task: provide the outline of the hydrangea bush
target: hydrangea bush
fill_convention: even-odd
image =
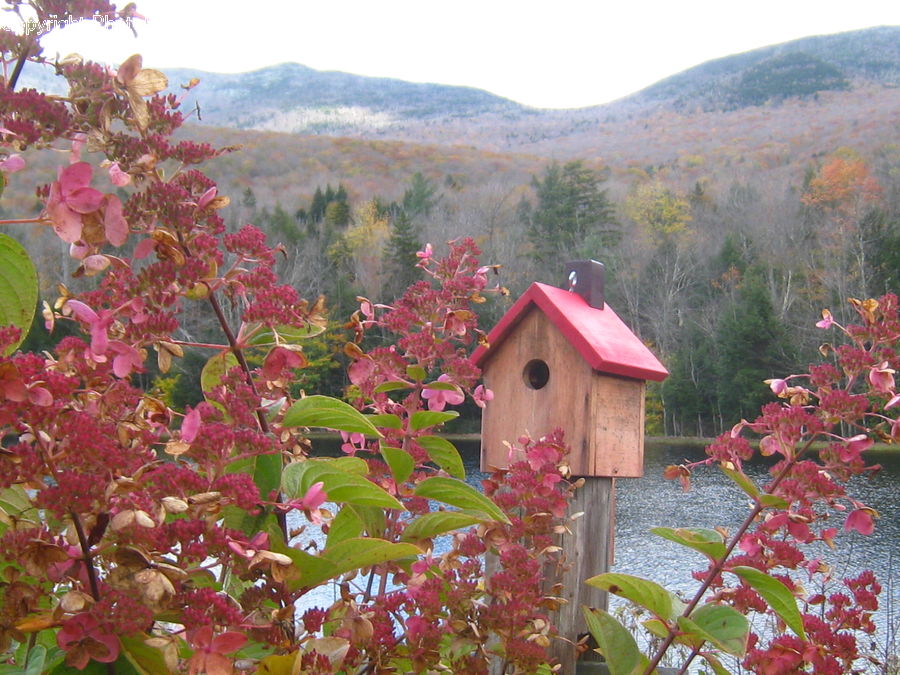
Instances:
[[[275,274],[276,248],[251,224],[229,233],[219,212],[230,202],[199,167],[229,150],[172,136],[186,120],[165,76],[132,55],[116,69],[72,57],[50,65],[42,55],[39,40],[68,21],[132,22],[140,17],[132,3],[121,10],[101,0],[5,2],[23,18],[23,31],[0,30],[0,56],[5,84],[0,93],[0,176],[5,187],[36,150],[58,151],[57,179],[36,189],[43,208],[37,217],[1,221],[5,226],[51,228],[77,264],[78,293],[60,284],[58,297],[42,309],[47,328],[63,321],[81,330],[42,354],[17,351],[37,305],[38,278],[26,250],[11,237],[0,235],[0,587],[0,672],[229,674],[465,672],[549,673],[548,648],[558,637],[551,620],[559,601],[545,572],[560,564],[558,538],[566,529],[571,484],[567,479],[562,435],[519,440],[521,460],[491,474],[480,492],[465,482],[458,450],[437,432],[467,395],[482,407],[492,400],[467,354],[482,339],[473,308],[492,288],[473,241],[451,242],[443,258],[428,246],[418,254],[423,277],[390,307],[365,299],[347,325],[350,387],[345,401],[291,389],[306,363],[302,343],[324,331],[326,312],[322,299],[305,300]],[[713,444],[709,463],[718,463],[752,501],[751,514],[737,532],[662,529],[658,533],[696,549],[710,558],[697,595],[688,605],[652,584],[621,575],[603,575],[588,582],[637,601],[656,616],[647,626],[665,641],[685,644],[719,670],[718,652],[738,654],[757,672],[835,672],[856,662],[855,631],[869,632],[878,584],[868,575],[848,582],[847,593],[823,597],[806,594],[796,573],[823,574],[822,565],[805,558],[798,545],[834,537],[825,509],[847,508],[846,527],[869,532],[875,514],[844,493],[844,480],[866,470],[859,454],[870,444],[869,428],[889,440],[900,432],[889,411],[895,404],[896,298],[857,303],[864,324],[845,329],[851,344],[834,349],[835,363],[770,383],[783,400]],[[204,401],[179,412],[136,383],[151,361],[164,374],[189,346],[210,351],[201,378]],[[655,668],[602,611],[588,608],[585,615],[613,673],[651,672]],[[65,97],[16,88],[24,62],[44,63],[69,83]],[[751,452],[743,432],[760,433],[763,453],[781,455],[769,486],[757,487],[741,471]],[[308,428],[333,429],[344,435],[341,457],[311,457]],[[771,639],[751,635],[744,616],[765,610],[791,630]],[[205,311],[220,343],[190,341],[183,317]],[[336,600],[316,607],[312,590],[331,584]],[[364,351],[364,335],[377,330],[383,345]],[[668,470],[686,482],[693,466]],[[811,459],[812,441],[830,443]]]

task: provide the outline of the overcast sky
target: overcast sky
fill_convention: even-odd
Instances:
[[[48,54],[77,52],[86,58],[116,63],[139,51],[146,67],[189,67],[218,72],[240,72],[293,61],[320,70],[333,70],[412,81],[472,86],[536,107],[563,108],[601,104],[633,93],[665,77],[708,60],[798,38],[883,25],[900,25],[900,0],[490,0],[294,0],[279,2],[236,0],[138,0],[137,7],[148,23],[137,22],[138,39],[122,26],[108,32],[96,26],[69,26],[45,42]]]

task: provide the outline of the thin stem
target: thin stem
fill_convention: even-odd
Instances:
[[[218,350],[229,349],[229,345],[225,345],[210,343],[196,342],[177,340],[169,340],[173,344],[197,348],[205,348]]]
[[[45,222],[40,216],[35,218],[19,219],[8,219],[0,220],[0,225],[6,225],[29,224],[36,224]]]
[[[688,671],[689,665],[700,652],[700,646],[696,646],[692,651],[685,663],[682,666],[676,675],[685,675]]]
[[[692,599],[681,614],[685,618],[689,617],[714,581],[721,573],[733,550],[761,512],[766,508],[757,499],[753,509],[738,529],[726,547],[725,553],[716,561],[706,576]],[[794,457],[790,458],[779,473],[767,487],[766,492],[771,493],[790,472],[796,463],[812,444],[812,438],[806,444]],[[653,659],[644,671],[644,675],[650,675],[657,667],[668,649],[674,641],[676,634],[674,630],[670,628],[667,636],[656,652]],[[696,655],[696,651],[688,657],[682,669],[688,667]]]
[[[90,554],[90,549],[79,515],[73,511],[69,511],[77,535],[82,552],[82,559],[86,568],[92,597],[96,601],[100,601],[100,595],[98,583],[92,557]]]
[[[232,352],[243,372],[247,383],[255,397],[259,398],[259,393],[253,379],[251,370],[246,360],[244,353],[228,323],[215,292],[210,291],[208,299]],[[285,542],[289,542],[290,536],[286,518],[286,513],[276,509],[275,514]],[[262,408],[258,407],[255,412],[260,430],[263,434],[270,435],[271,431],[268,421]],[[282,501],[280,492],[276,501]],[[269,495],[261,495],[265,499]]]
[[[30,51],[34,40],[30,34],[23,45],[12,74],[9,79],[7,87],[10,91],[14,90]]]

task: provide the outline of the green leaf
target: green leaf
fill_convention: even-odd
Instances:
[[[460,479],[465,479],[465,470],[463,461],[457,448],[449,441],[443,438],[436,436],[423,436],[415,439],[426,451],[431,460],[449,474]]]
[[[309,324],[309,325],[302,327],[283,325],[276,326],[275,329],[282,343],[291,344],[297,344],[303,341],[317,336],[321,334],[327,329],[323,326]],[[264,329],[258,333],[250,340],[250,344],[256,346],[276,344],[275,333],[270,329]]]
[[[471,514],[458,511],[436,511],[421,516],[413,521],[406,527],[401,536],[402,541],[418,541],[432,538],[441,534],[457,530],[482,522],[483,519]]]
[[[771,507],[778,509],[784,509],[788,508],[789,504],[785,499],[773,494],[763,494],[759,497],[759,501],[762,506]]]
[[[378,385],[374,390],[375,393],[384,393],[397,390],[408,389],[412,386],[408,383],[403,381],[390,381]]]
[[[13,485],[0,491],[0,523],[8,524],[12,520],[32,522],[36,524],[41,522],[40,512],[34,507],[25,489],[20,485]]]
[[[366,461],[359,457],[348,456],[343,457],[325,458],[319,461],[327,461],[332,467],[336,467],[341,471],[354,474],[361,476],[366,476],[369,470]]]
[[[293,559],[299,571],[299,577],[289,583],[293,590],[315,586],[351,571],[393,560],[397,560],[416,556],[422,553],[421,549],[411,543],[392,543],[381,539],[371,538],[351,538],[324,549],[318,557],[296,549],[288,549],[285,553]]]
[[[675,528],[657,527],[650,530],[654,534],[692,549],[696,550],[714,560],[719,559],[725,555],[726,549],[722,535],[715,530],[700,528]]]
[[[435,411],[418,411],[411,416],[410,423],[410,430],[419,430],[442,424],[458,417],[459,413],[454,411],[441,412]]]
[[[243,459],[230,463],[226,469],[228,473],[252,473],[254,482],[262,499],[268,499],[273,492],[277,492],[280,488],[282,480],[282,458],[280,453],[269,453],[250,458]],[[266,519],[274,516],[270,512],[263,509],[254,514],[242,509],[233,508],[228,505],[223,511],[226,527],[237,529],[251,537],[261,530]]]
[[[367,415],[366,417],[371,423],[377,427],[398,430],[403,430],[403,422],[397,415],[391,414],[376,414],[374,415]]]
[[[709,603],[696,608],[689,618],[678,617],[678,626],[685,633],[697,638],[698,642],[694,643],[695,648],[701,646],[703,641],[708,641],[722,651],[737,656],[741,656],[745,653],[749,630],[749,622],[745,616],[730,606]]]
[[[600,651],[606,660],[606,664],[611,675],[632,675],[640,672],[649,664],[647,659],[640,651],[631,633],[611,615],[601,609],[582,607],[583,613],[589,630],[596,641]]]
[[[384,509],[376,506],[371,506],[354,504],[349,506],[358,516],[363,523],[365,532],[371,537],[378,538],[382,538],[386,529],[386,513]]]
[[[397,485],[403,485],[413,472],[415,466],[415,462],[409,453],[399,448],[387,446],[382,446],[380,449],[382,455],[389,467]]]
[[[362,520],[359,516],[353,509],[351,505],[344,505],[338,512],[330,524],[326,541],[326,548],[333,546],[344,540],[358,537],[362,534],[364,527]]]
[[[714,675],[731,675],[731,673],[714,654],[707,652],[700,652],[700,656],[706,660],[713,670]]]
[[[657,583],[631,575],[616,573],[605,573],[588,579],[584,582],[592,586],[627,599],[645,608],[657,617],[664,621],[672,620],[684,610],[685,605],[675,596]]]
[[[491,500],[466,483],[456,479],[438,476],[434,476],[423,481],[415,488],[414,495],[429,498],[456,507],[465,511],[471,511],[477,514],[482,514],[491,520],[508,523],[510,522],[501,509]]]
[[[106,675],[110,672],[108,664],[90,660],[84,669],[80,670],[74,667],[62,663],[51,671],[51,675]],[[116,675],[147,675],[144,672],[137,670],[134,666],[122,652],[112,666]],[[168,672],[166,671],[159,671],[162,673]]]
[[[460,391],[459,387],[449,382],[434,381],[425,385],[425,388],[430,389],[436,390],[455,391]]]
[[[26,250],[14,239],[4,234],[0,234],[0,326],[14,325],[22,331],[19,341],[7,347],[6,354],[12,353],[26,337],[32,323],[38,300],[38,280],[36,270]]]
[[[229,370],[234,367],[239,365],[238,360],[231,351],[222,351],[210,358],[204,366],[201,372],[200,378],[201,388],[204,393],[209,392],[221,385],[224,377]]]
[[[406,372],[408,377],[417,382],[423,382],[427,377],[427,373],[422,367],[418,366],[408,366]]]
[[[324,459],[310,459],[288,465],[283,471],[283,490],[289,499],[302,498],[314,483],[322,482],[328,500],[332,502],[366,505],[392,509],[403,509],[402,504],[382,488],[361,475],[344,469],[344,465],[351,468],[355,465],[338,460],[352,460],[363,461],[355,458]]]
[[[758,497],[760,493],[759,489],[747,475],[741,471],[727,467],[723,464],[720,464],[720,469],[730,478],[749,496],[754,499]]]
[[[46,663],[47,649],[43,645],[37,644],[27,650],[27,668],[23,669],[20,665],[8,665],[4,664],[0,665],[0,675],[39,675],[44,671],[44,667]]]
[[[147,645],[141,637],[119,636],[122,644],[122,654],[140,675],[164,675],[171,672],[167,665],[163,654],[161,650]]]
[[[802,618],[793,595],[784,583],[753,567],[738,566],[729,570],[745,581],[758,593],[763,597],[772,609],[795,634],[802,639],[806,639]]]
[[[352,406],[335,398],[318,395],[305,397],[294,403],[285,415],[283,422],[284,426],[293,427],[299,426],[310,427],[320,427],[353,433],[362,433],[368,436],[381,437],[380,433],[370,420]]]

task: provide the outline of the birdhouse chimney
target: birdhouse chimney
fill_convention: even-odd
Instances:
[[[587,260],[585,261],[571,261],[565,264],[566,281],[563,287],[569,291],[576,293],[583,298],[590,307],[597,309],[604,309],[604,265],[596,260]]]

